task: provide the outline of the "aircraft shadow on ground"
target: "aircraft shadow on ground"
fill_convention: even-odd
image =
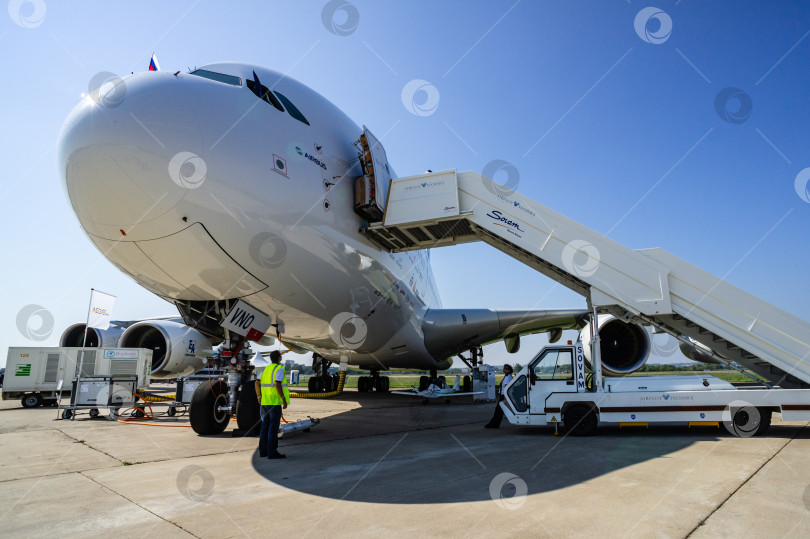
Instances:
[[[394,402],[382,407],[380,400],[359,396],[360,408],[327,417],[309,433],[297,433],[280,442],[280,450],[288,456],[282,460],[269,460],[254,453],[252,461],[255,470],[269,481],[296,491],[326,498],[359,502],[398,504],[433,504],[503,499],[506,504],[514,495],[528,495],[561,489],[588,481],[621,469],[668,456],[701,441],[714,442],[729,436],[723,428],[675,426],[625,429],[605,427],[592,437],[554,436],[551,428],[509,426],[505,421],[500,431],[481,428],[491,416],[493,405],[479,406],[464,404],[422,406],[418,401]],[[774,425],[766,435],[770,438],[793,438],[800,427]]]

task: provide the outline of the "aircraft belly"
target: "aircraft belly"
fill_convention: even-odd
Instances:
[[[114,242],[90,236],[106,256],[118,266],[123,268],[139,282],[162,297],[178,300],[212,300],[243,297],[264,290],[267,286],[257,279],[227,255],[198,222],[177,233],[158,239],[133,242]]]

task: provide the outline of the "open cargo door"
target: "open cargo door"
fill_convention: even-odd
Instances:
[[[365,219],[371,222],[378,222],[382,220],[390,182],[393,176],[387,161],[386,153],[380,141],[364,125],[363,132],[358,141],[358,148],[360,160],[363,170],[363,176],[357,179],[355,186],[355,212]]]

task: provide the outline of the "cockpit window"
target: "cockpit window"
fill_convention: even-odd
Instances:
[[[242,84],[241,79],[238,77],[209,71],[201,69],[199,69],[190,72],[190,74],[235,86],[241,86]]]
[[[249,79],[246,82],[247,87],[264,101],[272,105],[281,112],[284,112],[284,108],[280,102],[266,86],[259,84],[261,92],[261,96],[259,93],[259,89],[254,81]]]
[[[294,118],[309,126],[310,124],[306,118],[295,106],[291,101],[282,94],[276,91],[274,91],[279,100],[283,103],[286,108],[288,113]]]

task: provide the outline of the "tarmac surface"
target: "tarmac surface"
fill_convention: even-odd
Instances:
[[[84,415],[73,421],[57,420],[56,408],[21,409],[18,401],[0,402],[0,536],[231,537],[293,536],[297,537],[418,536],[787,537],[810,537],[810,430],[807,423],[782,423],[778,414],[765,437],[735,438],[714,427],[602,428],[595,437],[552,437],[552,429],[504,426],[499,430],[482,429],[494,406],[468,403],[422,405],[420,400],[396,395],[360,394],[350,389],[340,397],[327,400],[294,399],[285,416],[289,421],[310,416],[323,420],[308,433],[295,433],[279,443],[286,460],[259,459],[256,438],[233,437],[230,429],[220,436],[199,437],[189,428],[125,424]],[[188,425],[187,417],[156,419],[166,425]]]

